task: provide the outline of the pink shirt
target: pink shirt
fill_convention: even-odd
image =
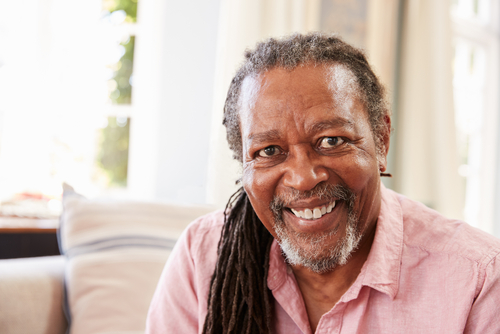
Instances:
[[[500,333],[500,241],[462,222],[450,220],[423,205],[382,187],[382,205],[376,228],[376,234],[369,256],[356,280],[335,306],[320,319],[316,333],[492,333]],[[166,265],[150,307],[146,333],[201,333],[207,310],[207,299],[211,277],[215,267],[217,246],[223,221],[223,213],[217,212],[200,218],[191,224],[177,243]],[[268,283],[275,299],[274,332],[287,334],[312,333],[302,296],[290,267],[285,264],[278,243],[272,244]]]

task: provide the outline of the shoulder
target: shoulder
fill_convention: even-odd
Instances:
[[[389,240],[398,245],[398,257],[388,255],[384,260],[394,258],[398,263],[392,267],[397,279],[397,293],[398,307],[411,305],[414,310],[442,310],[437,313],[433,312],[428,314],[429,319],[433,319],[436,326],[444,319],[447,323],[441,324],[448,327],[450,322],[461,328],[457,331],[467,333],[497,333],[500,327],[496,309],[500,292],[500,240],[461,221],[448,218],[422,204],[389,190],[383,190],[382,194],[383,204],[382,217],[391,219],[381,220],[386,223],[385,229],[398,233],[392,233],[385,243],[390,246]]]
[[[207,299],[211,279],[217,258],[217,250],[224,219],[223,211],[217,211],[201,217],[192,222],[181,235],[167,261],[150,306],[147,323],[147,333],[196,333],[203,325],[207,308]],[[178,319],[184,320],[180,323]]]
[[[183,237],[196,238],[209,236],[218,239],[220,235],[221,230],[224,223],[224,214],[223,210],[218,210],[205,215],[198,218],[188,225],[184,233]]]
[[[448,218],[421,203],[412,200],[400,194],[387,190],[396,196],[401,208],[403,222],[404,238],[404,244],[409,247],[416,247],[431,253],[439,253],[448,254],[451,256],[458,256],[481,265],[486,265],[494,258],[500,254],[500,239],[469,225],[462,221]]]
[[[217,248],[224,222],[224,214],[223,210],[219,210],[198,218],[189,225],[179,239],[179,247],[185,248],[189,252],[191,257],[194,262],[205,261],[213,262],[215,266]]]

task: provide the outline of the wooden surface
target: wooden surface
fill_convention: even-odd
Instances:
[[[59,223],[59,219],[45,219],[29,218],[7,217],[0,217],[0,234],[9,233],[56,233]]]
[[[0,217],[0,259],[17,258],[56,255],[60,255],[59,251],[57,237],[57,229],[59,225],[58,219],[44,219],[28,218],[6,217]]]

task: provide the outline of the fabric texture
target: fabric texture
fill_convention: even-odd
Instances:
[[[171,205],[163,203],[150,203],[115,201],[95,201],[86,199],[77,194],[66,191],[63,200],[64,209],[61,221],[60,236],[60,247],[67,259],[65,274],[66,295],[71,334],[102,334],[106,333],[121,334],[144,333],[147,311],[159,277],[172,248],[178,237],[189,222],[214,208]]]
[[[460,221],[450,220],[419,203],[382,187],[382,203],[374,240],[369,256],[356,280],[332,309],[321,318],[315,333],[500,333],[500,320],[498,316],[497,305],[500,298],[500,241],[493,237]],[[223,215],[220,211],[208,215],[193,222],[180,239],[166,265],[150,307],[146,330],[148,334],[179,333],[201,333],[207,310],[207,299],[210,283],[217,257],[217,246],[223,222]],[[312,333],[302,296],[291,269],[285,262],[278,244],[274,242],[271,249],[268,285],[274,297],[274,332],[287,334]]]
[[[63,307],[63,276],[65,264],[65,259],[60,256],[0,260],[0,334],[20,334],[24,333],[37,334],[64,334],[67,328],[67,324],[62,311]]]

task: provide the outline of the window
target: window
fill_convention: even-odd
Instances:
[[[454,38],[453,81],[457,137],[461,162],[459,172],[466,184],[466,201],[464,213],[465,221],[490,233],[494,233],[494,206],[497,150],[498,114],[498,102],[497,93],[499,86],[499,69],[497,63],[499,55],[499,32],[498,1],[488,0],[456,0],[452,2],[451,11]]]
[[[130,124],[133,120],[133,83],[135,43],[137,39],[137,0],[66,1],[30,0],[26,2],[10,2],[2,6],[0,17],[0,200],[4,202],[18,198],[42,198],[46,201],[60,200],[63,181],[71,184],[80,192],[90,196],[123,191],[127,184]],[[25,215],[37,215],[28,210]],[[59,207],[52,201],[51,208]]]

